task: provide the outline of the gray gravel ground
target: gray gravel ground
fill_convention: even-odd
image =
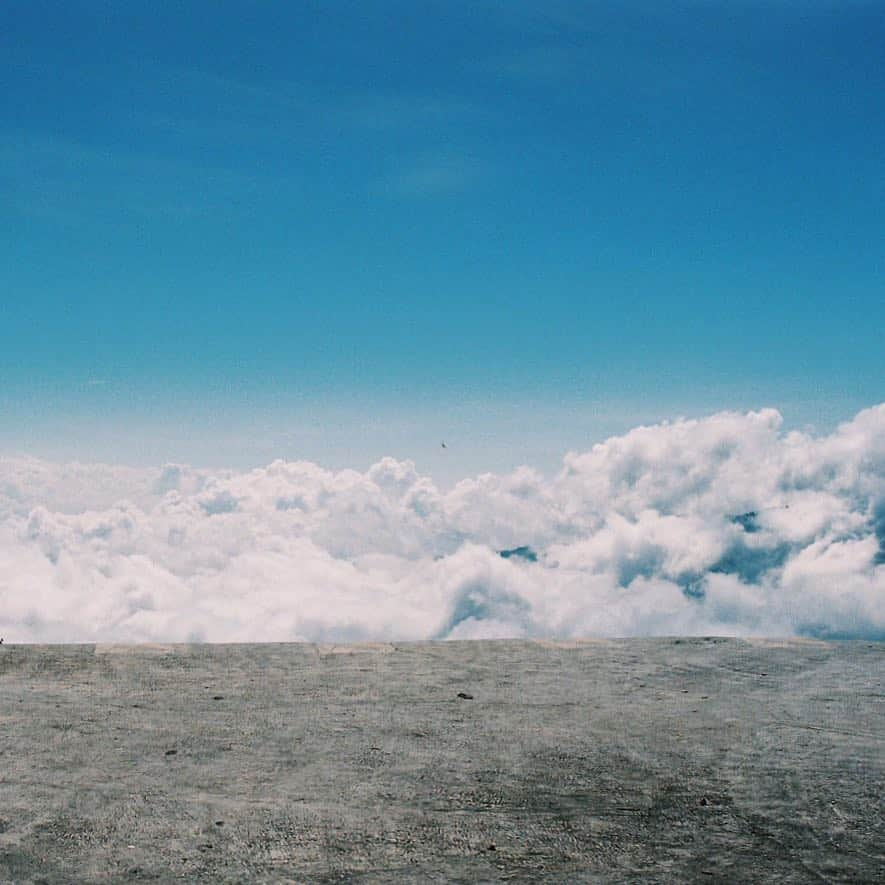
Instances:
[[[566,643],[507,641],[376,645],[0,646],[0,882],[194,881],[199,882],[885,882],[885,702],[885,644],[668,639]]]

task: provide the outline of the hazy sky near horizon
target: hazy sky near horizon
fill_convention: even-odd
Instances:
[[[880,2],[455,2],[134,3],[10,1],[0,22],[0,452],[89,461],[258,465],[277,457],[364,468],[383,455],[414,459],[420,469],[442,479],[526,463],[548,468],[567,451],[660,418],[775,406],[789,425],[828,428],[885,399],[883,207],[885,203],[885,5]]]

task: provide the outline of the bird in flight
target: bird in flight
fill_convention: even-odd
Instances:
[[[443,449],[447,448],[445,442],[441,442],[441,446]]]

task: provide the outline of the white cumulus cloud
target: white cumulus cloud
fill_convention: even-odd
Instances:
[[[365,471],[329,471],[311,462],[278,462],[247,472],[201,470],[177,464],[153,470],[100,465],[54,464],[27,458],[0,458],[0,633],[8,642],[361,640],[546,636],[740,634],[885,638],[885,404],[862,412],[826,437],[783,431],[778,412],[727,413],[639,428],[564,458],[561,471],[549,480],[530,468],[469,478],[444,493],[410,463],[386,458]]]

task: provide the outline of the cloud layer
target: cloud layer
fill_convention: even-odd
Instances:
[[[885,639],[885,404],[861,412],[827,437],[783,432],[778,412],[729,413],[635,429],[583,452],[566,454],[560,473],[549,480],[531,469],[466,479],[444,494],[409,463],[385,458],[365,472],[326,470],[312,463],[279,461],[249,472],[217,472],[170,464],[157,471],[0,458],[0,634],[9,642],[142,641],[312,641],[543,636],[558,637],[696,634],[802,635]]]

